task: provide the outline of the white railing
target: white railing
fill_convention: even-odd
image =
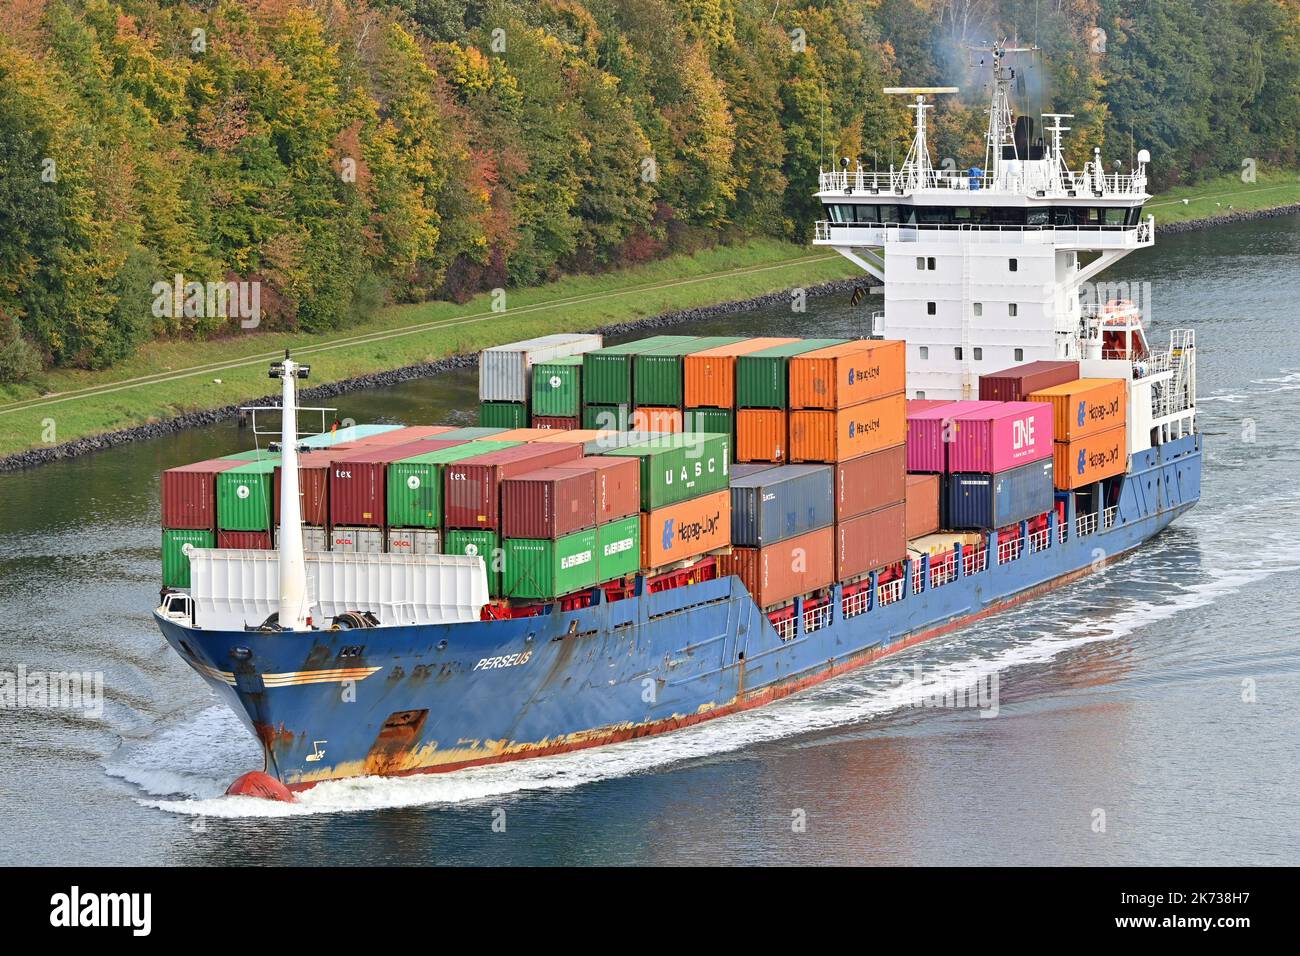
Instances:
[[[1073,245],[1088,249],[1135,249],[1152,243],[1152,226],[1145,221],[1135,225],[1035,225],[839,222],[823,220],[815,223],[815,241],[822,243],[849,243],[861,245],[882,245],[886,242],[942,241],[964,243],[975,241],[1004,243],[1016,237],[1023,243],[1062,245]]]
[[[1097,513],[1090,513],[1088,514],[1078,515],[1076,519],[1076,528],[1077,534],[1081,537],[1094,533],[1097,529],[1098,517]]]
[[[1041,191],[1045,197],[1070,198],[1071,191],[1079,198],[1096,198],[1099,191],[1103,198],[1113,196],[1133,197],[1145,194],[1146,178],[1144,173],[1097,175],[1093,172],[1061,170],[1059,182],[1054,181],[1048,173],[1023,168],[1020,174],[1009,174],[1000,182],[988,172],[975,177],[965,170],[927,168],[921,172],[910,164],[891,171],[870,171],[862,169],[822,171],[819,177],[819,188],[822,192],[857,193],[888,193],[903,194],[920,190],[950,190],[1036,196]]]
[[[1019,536],[1014,539],[998,542],[997,560],[998,564],[1004,564],[1017,559],[1021,553],[1023,543],[1023,539]]]
[[[843,617],[848,618],[865,613],[870,609],[870,591],[865,589],[846,596],[842,600]]]
[[[779,622],[772,624],[782,642],[788,642],[794,639],[796,635],[796,620],[793,616]]]
[[[917,560],[914,564],[912,572],[912,589],[913,593],[919,593],[925,589],[923,569],[921,561]]]
[[[1104,509],[1102,515],[1102,524],[1103,530],[1108,530],[1114,526],[1118,512],[1118,506],[1112,506]]]
[[[810,633],[830,626],[832,606],[828,603],[807,609],[803,613],[803,623],[805,633]]]
[[[964,549],[962,560],[962,575],[970,575],[984,570],[987,566],[987,548]]]
[[[1030,550],[1035,552],[1047,549],[1050,545],[1050,534],[1048,529],[1044,529],[1030,533],[1029,542]]]
[[[878,602],[880,606],[891,604],[901,599],[903,594],[903,586],[904,582],[901,578],[878,585],[877,589],[878,593]]]
[[[939,587],[956,579],[956,565],[955,560],[951,560],[935,565],[931,565],[930,572],[930,587]]]
[[[1057,525],[1058,536],[1058,540],[1062,543],[1066,542],[1068,535],[1066,522],[1062,521]]]

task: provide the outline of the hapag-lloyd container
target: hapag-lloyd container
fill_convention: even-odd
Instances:
[[[520,443],[489,439],[448,445],[389,463],[386,474],[387,489],[385,507],[387,523],[390,527],[437,529],[443,522],[443,470],[446,464],[494,451],[515,447]]]
[[[545,467],[573,462],[582,456],[582,447],[574,444],[548,444],[532,443],[492,452],[449,464],[444,469],[444,501],[445,523],[448,528],[472,528],[497,530],[500,526],[500,485],[503,479]]]
[[[903,443],[906,436],[905,397],[900,393],[836,410],[799,410],[790,412],[790,461],[795,462],[837,462]]]
[[[798,340],[736,357],[736,407],[788,408],[788,362],[791,357],[842,343],[848,340],[827,338]]]
[[[730,539],[730,491],[723,490],[679,502],[641,514],[641,567],[653,569],[728,546]]]
[[[635,574],[639,570],[641,558],[641,515],[633,514],[600,525],[597,529],[597,580],[602,583]]]
[[[582,354],[602,347],[602,335],[591,333],[558,333],[485,349],[479,355],[479,398],[481,402],[507,402],[524,403],[528,402],[533,369],[537,364]]]
[[[1098,434],[1126,423],[1127,383],[1121,379],[1082,379],[1034,392],[1028,396],[1027,401],[1048,403],[1052,408],[1054,439],[1060,443]]]
[[[644,431],[664,433],[677,433],[683,431],[683,413],[681,409],[674,407],[639,406],[634,410],[631,420],[631,430],[636,431]]]
[[[835,527],[835,563],[836,579],[843,581],[903,560],[907,557],[906,503],[897,503],[839,522]]]
[[[489,594],[495,597],[501,594],[501,574],[503,559],[500,549],[500,539],[495,531],[475,529],[449,529],[446,533],[443,548],[445,554],[475,556],[483,558],[486,572]]]
[[[216,494],[217,476],[223,472],[240,467],[245,463],[238,460],[217,459],[203,461],[169,469],[163,472],[161,483],[161,514],[163,527],[175,529],[211,530],[215,528],[217,519]]]
[[[302,523],[313,526],[325,526],[329,524],[328,495],[330,472],[333,461],[365,449],[361,444],[341,444],[298,454],[300,511]],[[273,472],[273,522],[278,526],[280,518],[281,485],[283,469],[278,463]]]
[[[835,528],[828,526],[795,537],[768,544],[760,548],[735,547],[731,554],[719,557],[719,572],[738,576],[757,604],[764,608],[785,603],[798,596],[830,586],[835,580]]]
[[[1054,497],[1052,459],[1047,458],[995,474],[953,472],[947,478],[947,524],[954,529],[988,530],[1001,527],[1052,510]]]
[[[597,534],[594,528],[552,539],[505,538],[502,544],[501,596],[509,598],[526,599],[551,599],[593,586],[597,581]]]
[[[637,355],[673,345],[697,340],[694,336],[661,335],[586,352],[583,356],[583,402],[588,405],[629,407],[632,403],[633,360]],[[615,427],[611,426],[588,426],[586,427]]]
[[[900,444],[836,463],[832,467],[835,477],[835,520],[839,521],[902,501],[906,491],[903,479],[907,472],[907,446]]]
[[[553,539],[596,526],[596,472],[594,468],[562,468],[544,468],[504,479],[501,483],[501,533],[507,538]]]
[[[736,417],[736,460],[740,462],[760,462],[783,463],[789,458],[787,412],[782,409],[738,409]]]
[[[576,417],[564,417],[533,415],[531,422],[532,429],[540,431],[575,430],[580,426],[580,420]]]
[[[330,523],[335,526],[382,527],[386,521],[387,468],[390,463],[441,449],[463,445],[463,441],[443,439],[425,439],[398,445],[387,445],[363,449],[334,460],[330,469],[329,498]]]
[[[686,355],[720,346],[734,344],[744,340],[738,337],[715,336],[698,338],[691,341],[674,343],[646,352],[639,353],[635,358],[633,377],[633,400],[636,405],[657,407],[682,406],[684,399],[684,379],[683,360]]]
[[[478,424],[483,427],[499,427],[509,429],[521,429],[527,426],[527,406],[523,403],[497,402],[482,402],[479,407]]]
[[[1079,363],[1075,361],[1036,361],[980,376],[979,391],[979,400],[994,401],[1024,401],[1032,392],[1079,379]]]
[[[576,355],[538,364],[533,368],[531,390],[533,416],[577,418],[581,412],[581,378],[583,358]]]
[[[954,435],[954,417],[969,412],[974,412],[1000,403],[967,400],[961,401],[941,402],[913,412],[909,404],[906,427],[907,471],[943,473],[949,470],[948,465],[949,451]]]
[[[595,477],[595,520],[598,525],[637,513],[640,508],[640,463],[638,459],[622,457],[588,456],[579,459],[572,463],[553,467],[557,470],[576,470],[593,469]]]
[[[921,537],[938,531],[941,526],[940,519],[940,506],[941,476],[937,474],[913,474],[906,477],[906,536],[908,540]]]
[[[191,586],[189,552],[192,548],[213,548],[215,543],[215,535],[210,529],[167,529],[162,532],[162,553],[163,587],[187,588]]]
[[[791,409],[840,409],[903,392],[905,388],[905,342],[901,340],[857,340],[793,356],[789,362],[789,382],[790,404]]]
[[[950,472],[979,472],[996,473],[1050,457],[1052,453],[1053,432],[1051,407],[1043,403],[1029,402],[1008,402],[959,414],[953,420],[953,438],[948,451],[948,467]]]
[[[234,531],[269,532],[272,525],[273,507],[273,472],[279,461],[269,459],[248,463],[219,473],[216,478],[217,502],[217,525],[219,530]]]
[[[774,347],[799,342],[794,338],[750,338],[690,354],[683,358],[684,382],[684,404],[692,408],[706,408],[729,409],[735,405],[735,369],[737,357]],[[688,430],[722,431],[717,428],[691,429],[688,424]]]
[[[1067,442],[1055,442],[1054,447],[1054,482],[1057,488],[1065,490],[1078,488],[1125,472],[1127,468],[1127,429],[1123,424],[1106,431]]]
[[[731,543],[738,546],[761,547],[830,525],[835,521],[832,468],[824,465],[787,465],[770,468],[739,478],[733,476],[730,486],[731,504]]]
[[[730,459],[730,436],[705,433],[662,435],[625,447],[602,450],[600,455],[641,458],[641,506],[643,511],[649,511],[683,500],[727,488]]]

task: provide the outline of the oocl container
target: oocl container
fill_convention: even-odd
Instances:
[[[979,472],[996,473],[1050,457],[1052,453],[1052,409],[1043,403],[1027,402],[1006,402],[958,414],[954,418],[953,439],[948,450],[948,469],[953,472]]]
[[[947,524],[956,529],[988,530],[1001,527],[1051,510],[1053,506],[1053,463],[1051,459],[1044,459],[996,474],[951,473],[947,480]]]
[[[684,401],[684,357],[690,354],[724,345],[731,345],[744,340],[737,337],[700,337],[692,341],[675,343],[647,352],[640,353],[635,357],[633,379],[633,399],[635,404],[658,407],[681,406]]]
[[[580,424],[580,420],[576,417],[562,417],[533,415],[531,422],[533,430],[544,431],[567,430],[576,430]]]
[[[400,445],[381,446],[364,450],[335,459],[331,465],[329,487],[330,524],[336,526],[383,527],[386,519],[387,468],[391,462],[399,461],[438,450],[463,445],[463,441],[442,439],[426,439]]]
[[[549,599],[572,593],[595,585],[597,578],[597,535],[594,528],[554,539],[506,538],[503,543],[503,561],[501,579],[501,597],[520,599]]]
[[[730,491],[722,490],[645,512],[641,516],[641,567],[647,569],[654,569],[728,546],[730,538]]]
[[[955,437],[954,416],[994,406],[997,402],[968,401],[942,402],[914,412],[909,409],[907,416],[906,436],[907,456],[907,472],[948,472],[949,449]]]
[[[788,362],[791,357],[843,343],[849,340],[825,338],[800,340],[738,356],[736,360],[736,406],[743,407],[788,408]]]
[[[634,358],[638,355],[676,344],[694,341],[697,337],[687,336],[661,335],[583,353],[583,401],[592,405],[631,406],[633,399],[632,383]],[[598,427],[602,426],[585,425],[585,427]]]
[[[664,433],[675,433],[683,431],[683,414],[680,408],[672,407],[661,407],[641,406],[634,410],[631,420],[631,429],[635,431],[644,431]]]
[[[527,406],[523,403],[495,402],[484,402],[480,404],[478,420],[481,427],[499,427],[509,429],[521,429],[527,427]]]
[[[577,418],[581,411],[581,377],[583,360],[580,355],[537,364],[533,369],[531,389],[533,415]]]
[[[906,436],[905,398],[901,393],[837,410],[799,410],[790,412],[790,460],[794,462],[837,462],[903,443]]]
[[[553,466],[556,470],[578,470],[593,469],[595,477],[595,518],[598,525],[634,514],[640,510],[640,463],[638,459],[622,457],[587,456],[565,465]]]
[[[917,474],[906,476],[906,536],[909,540],[937,532],[941,526],[940,521],[940,503],[941,477],[936,474]]]
[[[736,460],[742,462],[763,462],[784,463],[789,455],[787,412],[782,409],[743,408],[736,412]]]
[[[731,541],[737,546],[760,547],[830,525],[835,521],[832,468],[822,465],[785,465],[764,470],[731,480]]]
[[[642,511],[651,511],[672,503],[727,488],[730,459],[730,436],[705,433],[690,433],[658,436],[640,443],[600,451],[601,455],[641,458],[640,490]]]
[[[273,505],[273,472],[279,462],[274,460],[262,460],[220,472],[217,476],[217,522],[219,530],[269,532],[272,525]]]
[[[438,528],[442,523],[443,468],[448,463],[515,446],[520,443],[491,440],[482,440],[451,445],[435,449],[407,458],[390,462],[386,474],[386,514],[388,526],[398,528]]]
[[[443,544],[445,554],[483,557],[489,593],[493,597],[501,595],[501,572],[503,564],[503,557],[499,544],[499,539],[496,531],[469,529],[448,529]]]
[[[220,473],[241,467],[245,463],[232,459],[219,459],[197,462],[163,471],[161,482],[161,514],[163,527],[175,529],[212,529],[216,526],[217,516],[216,495],[217,477]]]
[[[441,554],[441,534],[437,528],[391,528],[388,532],[388,552],[396,554]]]
[[[979,395],[980,400],[999,401],[1024,401],[1031,392],[1079,379],[1079,363],[1075,361],[1036,361],[980,376]]]
[[[1054,440],[1069,441],[1097,434],[1126,423],[1127,383],[1121,379],[1103,379],[1093,378],[1078,380],[1034,392],[1027,397],[1029,401],[1046,403],[1052,407]]]
[[[730,409],[735,405],[735,369],[737,357],[774,347],[799,342],[794,338],[769,338],[745,339],[690,354],[683,358],[684,386],[684,401],[688,407]],[[689,430],[723,431],[717,427],[692,429],[688,426]]]
[[[641,557],[641,515],[633,514],[600,525],[597,529],[597,580],[602,583],[635,574],[639,570]]]
[[[498,530],[500,521],[500,484],[504,479],[546,467],[574,461],[582,456],[582,446],[570,444],[525,444],[448,464],[444,469],[444,501],[445,523],[448,528],[475,528]]]
[[[789,364],[790,408],[795,409],[840,409],[903,392],[905,388],[905,342],[901,340],[857,340],[790,357]]]
[[[384,533],[383,528],[346,526],[336,526],[331,529],[330,540],[330,550],[349,553],[378,554],[384,552]]]
[[[757,604],[764,608],[785,603],[796,597],[830,586],[835,581],[835,531],[833,527],[825,527],[801,535],[757,548],[735,547],[731,554],[719,557],[719,572],[738,576]]]
[[[1067,442],[1056,442],[1054,449],[1054,482],[1057,488],[1071,490],[1126,472],[1127,466],[1127,450],[1126,427],[1121,425],[1106,431]]]
[[[839,522],[835,528],[835,571],[837,580],[844,581],[903,560],[907,557],[906,503],[897,503]]]
[[[905,498],[906,446],[900,444],[836,463],[833,467],[835,480],[834,497],[836,520],[842,520],[901,501]]]
[[[527,403],[534,369],[540,363],[550,362],[601,348],[604,339],[597,333],[558,333],[485,349],[479,355],[479,399],[484,402],[506,402]]]
[[[211,530],[183,529],[171,529],[162,531],[162,555],[163,587],[188,588],[191,586],[189,552],[195,548],[212,548],[215,544],[215,535]]]
[[[594,468],[570,468],[544,468],[504,479],[501,484],[501,532],[505,538],[555,538],[596,526],[596,472]]]

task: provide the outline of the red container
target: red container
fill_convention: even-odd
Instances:
[[[488,453],[446,465],[444,469],[444,511],[447,528],[475,528],[497,530],[500,526],[500,486],[505,479],[548,467],[573,463],[582,457],[582,445],[555,443],[537,443],[521,445]]]
[[[1022,402],[1032,392],[1073,381],[1079,378],[1079,363],[1075,361],[1036,361],[979,377],[979,399],[987,401]]]
[[[298,454],[300,503],[302,521],[307,525],[324,526],[329,524],[328,495],[331,464],[336,460],[353,455],[362,454],[367,450],[356,444],[348,443]],[[277,465],[273,474],[274,489],[273,498],[274,521],[278,527],[280,516],[282,466]]]
[[[592,468],[544,468],[506,479],[501,482],[501,530],[504,538],[553,539],[573,532],[594,527],[596,523],[596,470]]]
[[[600,524],[637,513],[640,508],[640,462],[638,458],[605,456],[587,456],[570,465],[557,466],[556,470],[578,470],[590,468],[595,470],[595,523]]]
[[[906,537],[909,541],[930,534],[938,532],[940,528],[940,499],[941,477],[936,474],[907,475],[906,488]]]
[[[562,430],[576,430],[579,426],[579,419],[571,417],[541,416],[532,416],[531,427],[535,429]]]
[[[216,506],[215,497],[216,475],[231,468],[247,464],[249,462],[235,459],[213,459],[172,468],[163,472],[161,483],[161,506],[162,526],[167,529],[211,530],[216,526]]]
[[[943,405],[952,403],[948,400],[908,399],[906,402],[906,412],[909,417],[920,412]]]
[[[1043,402],[1004,402],[954,416],[953,438],[948,449],[948,471],[953,472],[971,472],[998,473],[1051,457],[1053,452],[1053,407]]]
[[[916,412],[907,412],[907,471],[942,473],[948,471],[949,450],[955,436],[954,419],[963,414],[994,406],[999,403],[968,400],[942,403]]]
[[[837,523],[835,530],[836,561],[835,566],[836,579],[842,582],[880,568],[903,560],[907,557],[906,508],[905,502],[901,502]]]
[[[331,525],[381,527],[385,524],[386,484],[386,468],[388,463],[464,443],[456,440],[426,440],[413,440],[403,444],[368,447],[335,459],[331,465],[329,485],[329,512]]]
[[[384,446],[399,445],[436,436],[453,430],[453,426],[435,425],[431,426],[408,426],[359,439],[356,443],[374,446]]]
[[[835,580],[835,528],[827,527],[759,548],[735,547],[731,554],[719,557],[719,573],[738,576],[758,605],[764,608],[784,603],[796,597],[830,586]]]
[[[217,532],[216,547],[223,549],[249,549],[272,550],[272,534],[268,531],[231,531],[221,530]]]
[[[834,491],[836,503],[836,520],[844,520],[903,500],[905,496],[906,456],[906,444],[902,444],[834,464]]]

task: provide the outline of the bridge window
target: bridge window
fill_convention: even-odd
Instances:
[[[1014,272],[1018,272],[1018,260],[1015,258],[1009,258],[1009,271]]]
[[[925,270],[925,257],[921,257],[917,256],[916,259],[916,268],[919,270]]]
[[[928,360],[929,356],[929,351],[927,346],[919,346],[918,348],[919,358],[923,360]],[[918,397],[925,397],[922,395],[918,395]]]
[[[1016,317],[1018,314],[1018,307],[1017,303],[1008,303],[1008,315],[1011,317]]]
[[[982,302],[973,302],[973,313],[975,317],[981,317],[983,313],[982,306]]]
[[[930,301],[932,302],[927,302],[927,314],[932,316],[937,314],[937,303]]]
[[[961,360],[963,356],[963,351],[961,347],[954,347],[954,356],[956,360]]]
[[[1125,224],[1127,217],[1128,210],[1121,208],[1107,208],[1105,211],[1105,220],[1107,225],[1114,226],[1120,226]]]
[[[973,347],[973,356],[975,361],[981,361],[983,358],[982,347]]]
[[[931,271],[935,271],[937,266],[935,257],[928,257],[926,261],[926,268]]]
[[[1014,361],[1018,362],[1023,361],[1024,357],[1024,352],[1023,348],[1015,348],[1013,353],[1014,357]]]

